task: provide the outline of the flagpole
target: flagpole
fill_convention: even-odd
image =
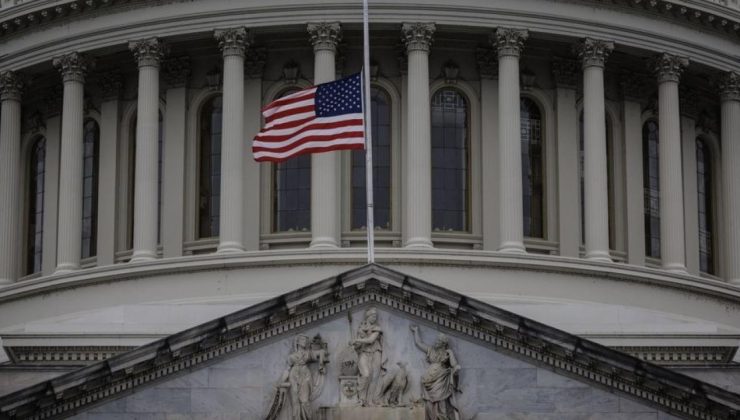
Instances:
[[[364,79],[363,88],[365,119],[364,117],[365,127],[366,173],[367,229],[367,256],[368,264],[374,263],[375,259],[374,240],[374,210],[373,187],[373,170],[371,117],[370,76],[369,25],[368,0],[363,0],[363,36],[364,40],[363,45],[364,56],[363,75]]]

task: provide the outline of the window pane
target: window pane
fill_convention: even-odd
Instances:
[[[659,258],[661,254],[660,245],[660,217],[658,149],[658,141],[659,131],[657,121],[651,120],[645,123],[643,127],[643,172],[644,194],[644,214],[645,236],[645,247],[646,255],[650,257]]]
[[[222,121],[222,96],[217,96],[204,105],[200,115],[199,172],[199,238],[217,237],[219,235],[220,213],[219,209],[221,176],[220,158]]]
[[[710,274],[715,274],[714,241],[714,211],[712,197],[713,186],[711,153],[706,143],[702,139],[697,139],[696,144],[697,172],[697,190],[698,206],[700,271]]]
[[[542,119],[542,115],[538,106],[530,98],[522,98],[520,102],[521,136],[522,171],[523,195],[523,222],[524,236],[542,238],[544,237],[543,224],[544,213],[543,188]]]
[[[27,217],[26,238],[26,265],[25,270],[26,274],[32,274],[41,271],[42,267],[44,203],[45,155],[45,138],[38,138],[32,146],[30,155],[29,166],[28,199]]]
[[[83,258],[91,257],[96,255],[97,241],[97,218],[99,151],[99,140],[100,132],[98,124],[95,120],[90,119],[85,122],[83,142],[84,142],[84,151],[83,160],[84,164],[83,183],[82,245],[81,256]]]
[[[391,225],[390,216],[391,191],[390,187],[391,159],[391,115],[390,98],[384,90],[374,87],[371,91],[371,109],[373,148],[373,162],[374,226],[379,229],[390,229]],[[367,214],[365,150],[353,150],[351,153],[352,157],[351,224],[351,229],[365,229],[367,224]]]

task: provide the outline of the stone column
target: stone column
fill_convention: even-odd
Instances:
[[[156,37],[130,42],[129,48],[137,61],[139,69],[136,139],[136,157],[134,190],[134,230],[132,263],[157,259],[158,219],[158,191],[159,185],[158,168],[159,94],[159,77],[160,63],[164,55],[164,46]]]
[[[560,256],[579,258],[581,241],[580,232],[580,218],[572,217],[580,212],[579,173],[578,116],[576,102],[576,92],[579,68],[578,61],[564,58],[555,58],[552,63],[552,72],[556,87],[557,150],[558,186],[558,236]]]
[[[584,98],[583,102],[584,124],[584,219],[586,259],[610,262],[609,245],[609,225],[607,155],[607,144],[605,118],[604,77],[604,63],[613,49],[613,42],[585,38],[577,47],[578,57],[582,61]]]
[[[499,66],[499,127],[498,131],[500,168],[499,174],[500,192],[500,241],[499,251],[506,252],[522,253],[526,252],[523,243],[523,213],[522,180],[520,102],[519,59],[525,41],[528,37],[528,31],[522,29],[498,28],[492,38],[492,42],[497,49]]]
[[[164,118],[162,201],[162,214],[168,215],[162,219],[161,238],[164,258],[178,257],[183,255],[185,184],[185,145],[187,118],[187,85],[191,70],[189,56],[179,56],[164,61],[162,67],[164,79],[167,85],[166,96],[167,109]]]
[[[738,163],[740,159],[740,72],[727,72],[720,81],[721,103],[721,122],[722,170],[723,199],[725,204],[724,214],[725,250],[726,261],[725,276],[730,283],[740,284],[740,234],[740,221],[738,217],[740,213],[740,167]]]
[[[312,235],[311,248],[338,248],[341,224],[340,209],[340,163],[341,153],[325,152],[312,154],[311,179],[311,229]],[[309,23],[307,28],[314,51],[314,85],[329,82],[335,79],[335,59],[338,43],[341,39],[341,28],[339,22],[329,23]]]
[[[652,61],[653,70],[657,76],[659,95],[659,164],[660,186],[661,242],[661,256],[663,268],[670,271],[686,273],[684,241],[683,193],[681,154],[681,135],[678,88],[680,75],[688,64],[688,59],[671,55],[663,52]]]
[[[429,76],[429,67],[428,58],[433,35],[436,28],[433,23],[404,23],[402,27],[402,39],[405,44],[408,64],[407,85],[407,131],[406,135],[407,149],[404,157],[406,170],[405,189],[406,196],[405,221],[408,225],[405,246],[411,248],[432,248],[431,233],[431,131]]]
[[[0,266],[0,285],[13,283],[19,274],[20,248],[19,232],[20,218],[20,201],[21,135],[21,98],[23,83],[19,75],[12,71],[0,72],[0,212]]]
[[[224,58],[223,74],[224,79],[221,159],[221,187],[220,204],[219,253],[230,253],[244,251],[243,240],[243,187],[245,151],[247,147],[244,135],[244,66],[245,52],[249,43],[247,30],[242,27],[216,30],[214,35],[218,42]]]
[[[83,163],[83,105],[84,83],[88,65],[87,59],[81,54],[74,52],[54,59],[53,64],[62,74],[64,86],[63,97],[61,139],[61,157],[59,177],[59,193],[57,259],[56,273],[63,273],[78,269],[81,256],[82,198]]]

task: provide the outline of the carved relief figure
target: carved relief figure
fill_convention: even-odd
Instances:
[[[434,344],[430,346],[424,344],[421,340],[417,325],[412,325],[411,328],[416,346],[426,354],[426,360],[429,365],[421,379],[422,397],[425,403],[426,420],[460,420],[461,418],[455,395],[459,391],[458,384],[460,367],[452,351],[449,347],[449,341],[446,335],[440,333]]]
[[[311,343],[306,335],[298,335],[295,339],[294,349],[288,358],[288,367],[281,377],[267,420],[273,420],[277,417],[284,403],[286,393],[290,395],[291,414],[290,419],[295,420],[310,420],[313,415],[310,403],[318,397],[323,389],[325,374],[325,365],[328,361],[328,355],[326,343],[317,335]],[[318,364],[317,374],[313,374],[309,366],[312,362]]]
[[[379,380],[383,362],[382,357],[382,331],[378,323],[378,316],[376,308],[372,307],[365,311],[364,319],[358,328],[356,336],[352,343],[358,355],[358,367],[359,371],[358,388],[358,394],[360,401],[363,406],[370,405],[375,405],[375,400],[378,396],[377,391],[377,384]]]
[[[381,404],[385,406],[397,407],[404,405],[402,399],[408,388],[408,373],[406,369],[406,363],[402,362],[397,362],[398,368],[392,375],[386,375],[379,392]]]

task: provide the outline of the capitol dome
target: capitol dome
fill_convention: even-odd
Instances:
[[[370,64],[374,169],[375,264],[367,266],[365,152],[357,150],[303,155],[281,163],[255,162],[250,143],[262,126],[261,108],[285,94],[360,72],[363,60],[362,2],[331,0],[0,0],[0,345],[0,419],[13,418],[18,394],[128,355],[234,313],[251,313],[270,302],[300,300],[292,324],[315,293],[318,307],[333,284],[361,272],[381,290],[404,290],[403,275],[412,280],[409,295],[430,301],[428,316],[378,300],[385,331],[420,316],[423,336],[443,330],[465,355],[464,329],[438,320],[440,302],[450,298],[482,302],[468,322],[489,316],[541,327],[554,347],[558,330],[601,349],[588,355],[616,367],[622,353],[656,368],[655,377],[675,387],[674,373],[694,378],[731,401],[740,390],[740,73],[740,3],[736,0],[544,0],[370,1]],[[566,418],[557,408],[518,407],[499,417],[468,395],[462,410],[465,418]],[[714,418],[698,409],[661,406],[643,418]],[[38,418],[89,416],[83,403]],[[252,403],[241,418],[265,417],[269,403]],[[615,412],[591,418],[635,418],[618,404]],[[292,343],[295,336],[286,329],[269,333]],[[599,413],[591,400],[576,413]],[[559,371],[528,353],[539,369]],[[335,328],[306,322],[307,332]],[[602,381],[598,386],[617,393],[625,390]],[[463,395],[465,391],[466,360],[461,359]],[[495,375],[480,374],[478,380],[496,382]]]

